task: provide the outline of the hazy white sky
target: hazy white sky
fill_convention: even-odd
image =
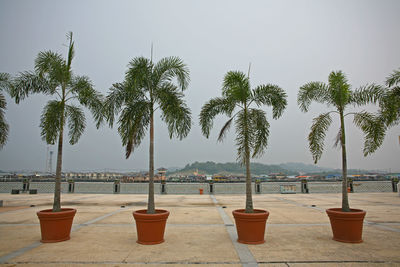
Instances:
[[[289,104],[283,116],[277,121],[272,119],[271,110],[267,109],[271,126],[269,146],[264,156],[253,161],[269,164],[288,162],[313,163],[308,147],[307,138],[313,118],[328,107],[313,104],[309,113],[299,112],[296,100],[299,87],[309,81],[325,81],[332,70],[344,70],[354,89],[364,84],[374,82],[382,84],[389,73],[400,67],[400,0],[344,1],[187,1],[56,1],[0,0],[0,71],[14,75],[21,71],[33,70],[34,60],[39,51],[50,50],[67,55],[66,33],[73,30],[76,53],[72,68],[76,74],[89,76],[99,91],[105,94],[113,83],[122,81],[129,61],[136,56],[150,56],[150,47],[153,42],[155,61],[167,56],[178,56],[189,66],[192,80],[186,94],[187,103],[192,108],[193,124],[190,135],[182,141],[169,139],[165,126],[158,117],[155,126],[155,167],[183,166],[194,161],[234,162],[236,158],[233,128],[223,143],[217,143],[217,134],[227,118],[217,117],[210,139],[203,138],[198,124],[198,115],[203,104],[209,99],[220,95],[223,76],[230,70],[247,71],[249,61],[252,65],[250,77],[253,87],[266,83],[278,84],[287,92]],[[87,112],[87,129],[77,145],[65,144],[63,170],[101,170],[108,169],[131,170],[148,168],[148,137],[127,161],[124,157],[125,153],[116,129],[95,128],[89,112]],[[10,125],[10,136],[7,144],[0,152],[0,170],[26,169],[45,170],[46,145],[40,138],[39,120],[43,107],[49,98],[42,95],[35,95],[16,106],[8,96],[7,120]],[[390,130],[381,148],[374,155],[364,158],[362,154],[362,132],[352,125],[350,117],[347,122],[348,168],[399,170],[399,126]],[[332,147],[338,127],[337,117],[327,136],[325,150],[319,166],[341,168],[341,151]]]

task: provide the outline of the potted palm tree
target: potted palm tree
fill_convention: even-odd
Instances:
[[[4,96],[1,92],[2,90],[8,91],[10,88],[11,76],[7,73],[0,73],[0,74],[0,148],[1,150],[7,141],[9,129],[9,126],[5,119],[4,112],[6,108],[7,105],[6,100]]]
[[[348,196],[347,161],[345,125],[345,118],[348,116],[354,116],[354,121],[355,125],[362,129],[365,135],[365,140],[364,155],[371,153],[380,145],[382,138],[383,126],[375,122],[374,115],[364,111],[358,112],[347,112],[346,109],[350,106],[360,106],[377,101],[382,95],[382,89],[378,86],[373,85],[367,86],[353,92],[343,72],[338,71],[329,73],[328,84],[320,82],[310,82],[302,86],[299,91],[297,101],[302,112],[308,112],[311,102],[323,103],[335,107],[331,111],[324,113],[313,119],[313,123],[311,127],[311,131],[308,136],[309,147],[315,164],[321,158],[324,146],[324,139],[327,131],[332,121],[331,115],[338,114],[340,121],[340,128],[336,138],[335,147],[340,143],[342,155],[342,207],[327,209],[326,211],[330,219],[334,240],[342,242],[355,243],[362,242],[362,234],[363,220],[366,214],[366,211],[350,208]]]
[[[81,107],[74,104],[74,102],[83,105],[91,110],[95,118],[102,116],[102,105],[101,96],[98,92],[94,90],[92,83],[88,77],[74,75],[71,68],[72,60],[74,56],[74,45],[72,31],[67,34],[69,42],[67,59],[64,59],[60,54],[50,51],[40,52],[35,61],[35,71],[28,71],[19,73],[15,78],[11,87],[11,95],[15,100],[17,104],[31,94],[38,93],[55,96],[55,100],[50,100],[44,108],[41,117],[40,126],[42,139],[48,144],[55,144],[58,138],[58,146],[55,185],[53,208],[44,210],[37,212],[41,228],[41,242],[58,242],[70,239],[70,232],[76,209],[68,208],[61,208],[61,186],[62,160],[64,129],[67,125],[68,129],[69,144],[73,145],[77,142],[84,131],[86,125],[84,112]]]
[[[136,221],[136,225],[138,238],[137,242],[146,245],[163,243],[166,221],[169,215],[169,210],[155,209],[154,194],[154,114],[158,109],[161,114],[161,119],[167,124],[170,137],[176,136],[181,139],[187,136],[191,127],[191,113],[184,101],[182,92],[187,88],[189,81],[189,70],[180,58],[174,57],[163,58],[155,64],[149,59],[142,57],[136,57],[129,63],[124,82],[114,84],[111,88],[105,102],[105,117],[112,128],[115,116],[119,115],[118,124],[118,131],[126,151],[125,155],[128,160],[134,149],[140,145],[148,128],[150,132],[149,165],[149,185],[147,209],[134,211],[133,216]],[[175,78],[177,85],[173,82]]]
[[[269,124],[264,111],[257,108],[265,105],[272,106],[272,116],[275,120],[280,117],[287,105],[286,94],[279,86],[270,84],[257,86],[255,89],[251,89],[248,75],[246,76],[243,72],[237,71],[230,71],[225,75],[222,87],[222,97],[213,98],[203,105],[200,115],[200,123],[203,135],[209,137],[215,116],[219,114],[224,114],[230,118],[224,125],[220,131],[218,141],[222,141],[233,121],[234,121],[236,132],[237,160],[246,167],[246,200],[245,209],[239,209],[232,212],[235,219],[238,236],[238,242],[248,244],[260,244],[265,242],[264,237],[266,221],[269,215],[268,211],[260,209],[253,209],[251,182],[250,157],[257,157],[262,155],[267,146],[269,134]]]

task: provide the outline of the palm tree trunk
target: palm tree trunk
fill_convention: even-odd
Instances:
[[[61,125],[60,130],[58,143],[57,160],[56,171],[55,186],[54,195],[53,208],[53,212],[56,212],[61,211],[61,180],[62,162],[62,158],[63,140],[63,136],[64,116],[64,111],[61,116],[61,122],[60,120]]]
[[[245,103],[244,117],[245,121],[244,123],[245,131],[245,155],[246,175],[246,205],[245,212],[248,213],[252,213],[254,212],[253,208],[252,195],[251,183],[252,184],[251,178],[250,163],[250,152],[248,136],[248,128],[247,121],[248,123],[247,112],[247,107]]]
[[[347,188],[348,187],[347,183],[347,157],[346,150],[345,135],[345,131],[344,118],[343,111],[340,111],[341,132],[341,137],[342,157],[342,180],[343,178],[342,187],[342,211],[346,212],[350,211]]]
[[[155,213],[154,192],[154,118],[153,109],[151,109],[150,120],[150,143],[149,156],[150,154],[149,161],[149,185],[148,200],[148,204],[147,213],[149,214],[153,214]]]
[[[246,148],[246,191],[246,208],[245,212],[248,213],[252,213],[254,212],[253,207],[252,197],[252,193],[251,184],[252,186],[250,167],[250,155],[248,145]]]

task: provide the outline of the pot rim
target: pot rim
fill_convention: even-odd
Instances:
[[[269,212],[267,210],[259,209],[252,209],[256,212],[252,213],[244,213],[245,209],[239,209],[232,211],[232,213],[235,218],[254,218],[252,219],[266,218],[269,216]]]
[[[155,211],[157,212],[154,214],[147,214],[147,209],[143,209],[139,210],[133,211],[133,215],[135,219],[149,220],[156,219],[167,219],[170,213],[169,211],[161,209],[156,209]]]
[[[342,211],[342,208],[329,208],[325,210],[327,211],[326,212],[341,214],[356,214],[365,213],[367,212],[361,209],[352,209],[351,207],[350,212],[346,212]]]
[[[331,209],[326,209],[326,213],[327,213],[329,217],[344,218],[364,218],[366,214],[366,211],[359,209],[349,209],[352,211],[348,212],[343,212],[341,208],[329,208]]]
[[[41,219],[52,218],[56,218],[60,219],[63,218],[67,218],[74,217],[77,211],[76,209],[72,208],[62,208],[61,211],[57,212],[53,212],[52,209],[47,209],[39,211],[36,213],[40,220]]]

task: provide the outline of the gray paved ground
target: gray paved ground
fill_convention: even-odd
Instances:
[[[394,193],[356,193],[350,195],[350,203],[353,208],[365,209],[367,214],[364,226],[363,244],[347,244],[333,241],[328,217],[325,213],[326,208],[339,207],[341,198],[339,194],[298,194],[286,195],[280,194],[254,195],[254,207],[266,209],[270,212],[265,233],[266,243],[259,245],[244,245],[236,242],[237,235],[231,210],[244,207],[245,196],[231,195],[156,195],[156,207],[170,210],[170,215],[166,226],[165,243],[152,246],[144,246],[136,243],[136,231],[132,214],[132,210],[145,208],[147,195],[73,194],[62,194],[63,207],[72,207],[78,210],[75,217],[71,240],[59,243],[47,244],[40,243],[40,231],[36,211],[51,207],[53,195],[49,194],[27,195],[0,194],[4,206],[0,208],[0,265],[5,266],[183,266],[350,266],[400,266],[400,197]]]

